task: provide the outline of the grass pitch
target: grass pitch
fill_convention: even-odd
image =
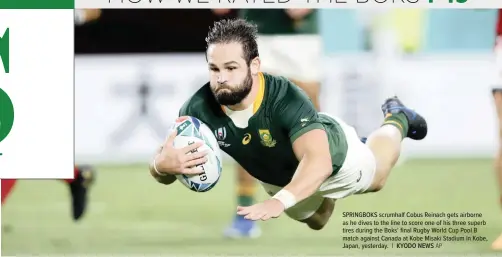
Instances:
[[[97,182],[91,193],[91,202],[86,216],[80,223],[73,223],[70,218],[68,189],[63,183],[55,181],[21,181],[16,186],[15,191],[2,209],[2,255],[40,254],[49,255],[115,254],[178,255],[297,255],[343,255],[398,254],[490,253],[490,244],[502,231],[502,215],[498,202],[498,194],[490,160],[417,160],[408,162],[393,171],[384,190],[377,193],[350,197],[337,202],[334,215],[327,227],[320,231],[311,231],[303,224],[291,220],[284,216],[278,219],[261,223],[263,234],[262,238],[251,240],[227,240],[222,238],[222,231],[232,218],[235,210],[234,175],[231,166],[227,166],[218,185],[207,193],[191,192],[178,183],[169,187],[158,184],[150,177],[145,165],[117,166],[99,166]],[[443,242],[442,247],[434,249],[401,249],[373,250],[343,249],[342,230],[342,222],[350,219],[342,217],[342,213],[348,211],[391,212],[480,212],[488,225],[478,227],[478,235],[487,237],[488,241]],[[265,199],[265,194],[260,190],[259,199]],[[373,220],[360,218],[351,220]],[[399,233],[390,235],[405,236]]]

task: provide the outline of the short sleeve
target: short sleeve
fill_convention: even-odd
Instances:
[[[289,83],[287,91],[283,97],[278,101],[276,112],[278,115],[278,119],[283,129],[287,131],[291,142],[292,143],[303,134],[315,129],[325,129],[319,118],[317,111],[312,103],[305,93],[295,85]]]

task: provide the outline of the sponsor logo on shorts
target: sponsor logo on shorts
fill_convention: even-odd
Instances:
[[[356,182],[360,182],[360,181],[362,177],[362,170],[359,171],[359,176],[357,180],[356,181]]]

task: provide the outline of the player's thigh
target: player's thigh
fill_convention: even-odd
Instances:
[[[502,85],[500,88],[496,88],[492,89],[492,92],[494,100],[495,106],[499,120],[502,120]]]
[[[286,210],[285,213],[291,218],[298,221],[302,221],[306,220],[316,213],[321,206],[323,202],[324,198],[317,194],[315,194],[298,203],[294,206]],[[261,184],[269,196],[275,195],[278,191],[283,188],[279,187],[265,183],[261,182]]]
[[[273,74],[286,77],[292,80],[306,84],[319,82],[321,80],[322,54],[322,41],[320,35],[280,35],[278,36],[263,36],[259,37],[258,44],[260,54],[260,58],[262,62],[262,70]]]
[[[502,141],[502,87],[500,88],[496,88],[492,89],[492,92],[494,100],[495,107],[497,114],[498,123],[499,127],[499,140]]]
[[[342,120],[336,117],[331,117],[333,118],[339,123],[346,137],[348,148],[345,160],[338,173],[326,180],[320,187],[320,191],[324,197],[335,199],[340,199],[355,194],[363,193],[370,188],[376,175],[376,162],[373,154],[367,145],[361,142],[360,138],[354,128],[346,123]]]

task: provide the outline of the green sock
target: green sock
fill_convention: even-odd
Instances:
[[[382,125],[392,125],[399,129],[402,135],[402,138],[405,138],[407,135],[409,127],[408,121],[406,115],[402,113],[398,113],[396,114],[387,114]]]
[[[239,195],[237,201],[238,199],[238,205],[241,206],[251,206],[253,203],[253,198],[252,196],[244,195]]]

